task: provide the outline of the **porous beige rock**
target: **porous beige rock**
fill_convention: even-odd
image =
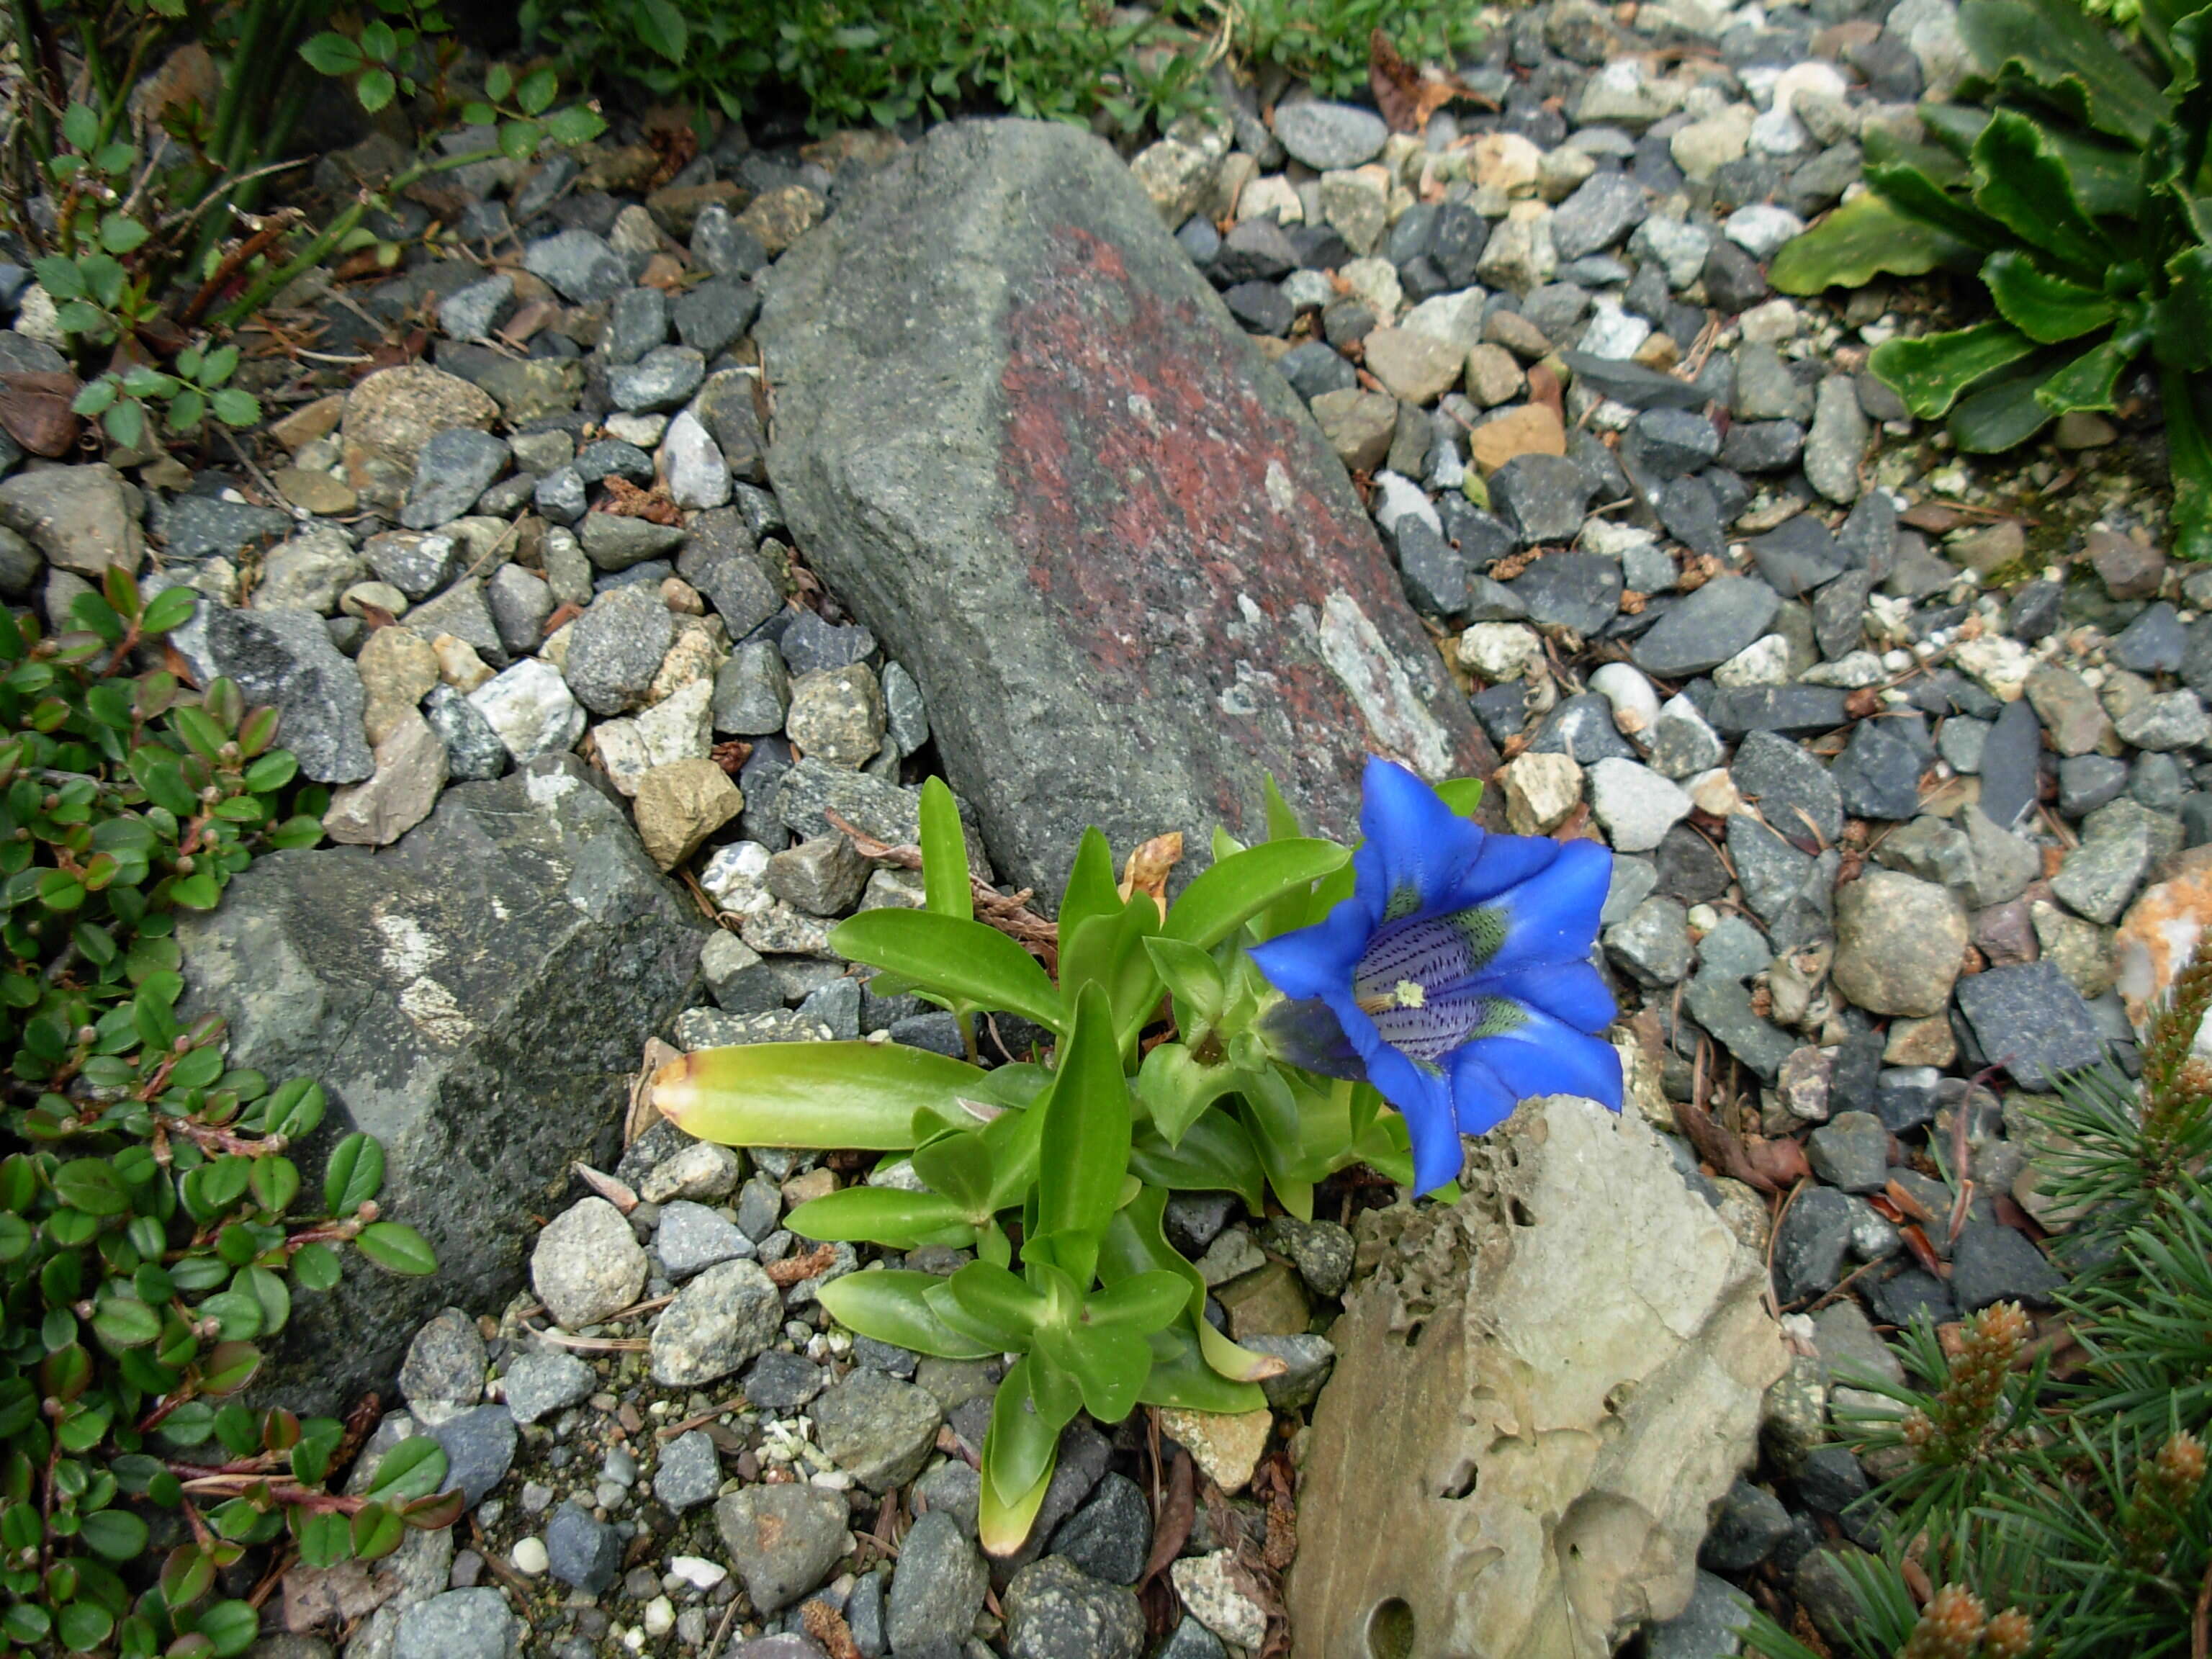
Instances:
[[[1304,1463],[1298,1558],[1286,1590],[1296,1659],[1364,1655],[1378,1609],[1411,1641],[1393,1652],[1490,1659],[1604,1659],[1639,1621],[1674,1617],[1688,1603],[1710,1507],[1755,1454],[1761,1397],[1787,1363],[1779,1330],[1764,1308],[1765,1266],[1681,1181],[1650,1127],[1578,1098],[1557,1097],[1528,1103],[1504,1129],[1474,1144],[1456,1206],[1372,1212],[1360,1218],[1361,1257],[1378,1266],[1351,1290],[1332,1336],[1340,1358],[1316,1411]]]

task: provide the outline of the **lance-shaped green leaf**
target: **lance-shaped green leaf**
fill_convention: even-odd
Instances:
[[[1170,1149],[1178,1146],[1189,1128],[1217,1099],[1238,1089],[1242,1074],[1238,1067],[1225,1061],[1202,1062],[1183,1043],[1164,1042],[1154,1046],[1141,1063],[1135,1085],[1136,1096],[1158,1135]]]
[[[2100,290],[2044,271],[2026,252],[2014,249],[1992,254],[1983,264],[1980,274],[2001,315],[2029,338],[2045,344],[2075,338],[2112,323],[2118,311],[2114,301]]]
[[[2084,276],[2099,276],[2116,255],[2109,239],[2081,208],[2063,161],[2052,151],[2038,124],[2014,112],[1998,111],[1975,143],[1972,159],[1978,181],[1972,195],[1976,206],[2031,245],[2045,249],[2057,258]]]
[[[818,1241],[870,1242],[902,1249],[915,1249],[925,1242],[952,1242],[948,1234],[963,1232],[960,1243],[970,1243],[976,1220],[958,1200],[936,1192],[914,1193],[887,1188],[853,1187],[802,1203],[788,1214],[784,1224],[801,1237]]]
[[[688,1134],[726,1145],[905,1151],[914,1145],[912,1127],[917,1110],[957,1112],[957,1099],[984,1093],[986,1073],[957,1060],[903,1045],[848,1042],[755,1044],[696,1051],[662,1067],[650,1085],[654,1106]]]
[[[1084,1298],[1081,1322],[1097,1328],[1130,1329],[1144,1335],[1164,1327],[1189,1305],[1189,1286],[1182,1274],[1167,1269],[1148,1269],[1118,1280]]]
[[[2173,257],[2167,264],[2168,289],[2152,307],[2155,356],[2163,367],[2196,372],[2212,367],[2212,247],[2199,242]]]
[[[1946,414],[1968,386],[2033,353],[2034,343],[2007,324],[1992,320],[1966,329],[1886,342],[1873,353],[1869,362],[1878,377],[1897,392],[1915,415],[1931,419]]]
[[[1056,1438],[1044,1449],[1041,1471],[1027,1489],[1011,1499],[1001,1498],[1002,1483],[995,1472],[1013,1457],[1013,1453],[998,1449],[1001,1443],[996,1434],[997,1414],[994,1411],[992,1428],[988,1431],[981,1458],[982,1474],[979,1495],[978,1539],[988,1553],[999,1558],[1016,1553],[1027,1540],[1051,1481],[1057,1457]]]
[[[1237,1414],[1266,1408],[1266,1396],[1255,1382],[1232,1380],[1207,1363],[1194,1320],[1187,1315],[1170,1327],[1147,1339],[1153,1363],[1138,1396],[1139,1403],[1224,1414]]]
[[[1226,1001],[1227,991],[1224,974],[1207,951],[1165,935],[1144,938],[1142,944],[1158,975],[1176,1000],[1178,1025],[1188,1034],[1205,1029],[1219,1018]]]
[[[1118,890],[1110,848],[1103,834],[1094,827],[1085,830],[1064,890],[1056,918],[1063,951],[1078,929],[1091,918],[1117,914],[1124,904]]]
[[[2052,415],[2077,410],[2099,410],[2113,409],[2118,380],[2136,354],[2117,339],[2108,339],[2051,374],[2034,390],[2035,401]]]
[[[1054,1315],[1054,1300],[1004,1267],[980,1261],[965,1265],[945,1281],[946,1296],[972,1330],[992,1333],[1000,1340],[1002,1352],[1025,1348],[1036,1328]]]
[[[1959,447],[1970,453],[2001,453],[2030,439],[2055,416],[2034,395],[2053,366],[2047,353],[2040,354],[2021,372],[2006,375],[1978,389],[1960,401],[1948,421],[1948,430]]]
[[[2173,503],[2171,511],[2179,556],[2196,560],[2212,558],[2212,412],[2203,381],[2170,369],[2161,373],[2161,392],[2166,416]]]
[[[1231,937],[1245,922],[1279,900],[1347,864],[1351,851],[1332,842],[1312,839],[1270,841],[1222,859],[1193,880],[1170,908],[1161,932],[1167,937],[1209,951]]]
[[[1060,1434],[1080,1407],[1079,1391],[1073,1378],[1048,1362],[1032,1355],[1018,1361],[1007,1372],[995,1395],[983,1460],[986,1481],[1005,1504],[1017,1504],[1051,1466]]]
[[[817,1299],[841,1324],[861,1335],[917,1352],[950,1360],[994,1358],[1006,1350],[955,1330],[938,1316],[926,1298],[926,1292],[945,1282],[937,1275],[908,1271],[867,1271],[831,1280],[820,1287]]]
[[[1047,1327],[1037,1333],[1036,1354],[1075,1379],[1085,1408],[1101,1423],[1116,1423],[1133,1408],[1151,1367],[1151,1352],[1146,1335],[1133,1329],[1073,1327]]]
[[[1063,1018],[1057,993],[1036,960],[1011,938],[987,924],[928,911],[883,908],[861,913],[840,924],[830,934],[830,945],[849,959],[886,969],[927,990],[980,1007],[1014,1013],[1055,1030]]]
[[[1901,213],[1984,255],[2012,243],[2014,239],[2008,228],[1961,197],[1942,188],[1917,168],[1902,162],[1866,167],[1865,182]]]
[[[921,787],[920,807],[920,842],[922,856],[927,909],[962,921],[973,920],[973,896],[964,833],[955,798],[941,778],[931,777]]]
[[[1133,1139],[1129,1169],[1145,1182],[1169,1191],[1230,1191],[1237,1194],[1255,1214],[1264,1208],[1264,1173],[1249,1133],[1235,1115],[1217,1107],[1202,1113],[1172,1146],[1155,1127],[1140,1129]]]
[[[2141,204],[2141,153],[2071,130],[2045,128],[2045,139],[2066,166],[2083,209],[2094,218],[2131,216]],[[1955,160],[1956,175],[1948,174],[1922,160],[1914,161],[1939,183],[1964,183],[1966,161],[1990,118],[1991,110],[1974,104],[1922,105],[1919,113],[1925,130]],[[1923,156],[1927,147],[1901,146],[1887,137],[1877,140],[1869,134],[1865,159],[1875,163]]]
[[[2051,98],[2056,106],[2078,112],[2096,129],[2139,145],[2145,142],[2164,102],[2157,88],[2131,61],[2112,46],[2103,25],[2068,0],[1967,0],[1959,10],[1959,32],[1986,73],[2000,76],[2009,68]]]
[[[1040,1109],[1045,1115],[1039,1152],[1036,1233],[1054,1238],[1061,1265],[1079,1285],[1088,1285],[1091,1264],[1068,1258],[1070,1236],[1098,1237],[1120,1202],[1132,1135],[1131,1103],[1106,994],[1094,985],[1085,988],[1077,1004],[1073,1034],[1064,1044],[1054,1090]]]

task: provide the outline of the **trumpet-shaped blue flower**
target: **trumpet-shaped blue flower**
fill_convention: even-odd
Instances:
[[[1612,854],[1601,844],[1492,834],[1453,811],[1432,789],[1400,765],[1371,757],[1365,771],[1361,821],[1365,841],[1354,854],[1355,890],[1320,922],[1257,945],[1249,955],[1286,999],[1267,1024],[1284,1057],[1324,1074],[1369,1080],[1406,1118],[1413,1152],[1417,1191],[1429,1191],[1458,1176],[1462,1133],[1481,1133],[1507,1118],[1522,1098],[1556,1092],[1583,1096],[1620,1110],[1623,1082],[1618,1054],[1600,1035],[1616,1015],[1615,1002],[1589,959],[1611,872]]]

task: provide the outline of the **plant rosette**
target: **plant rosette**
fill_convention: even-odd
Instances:
[[[1571,1091],[1620,1109],[1620,1064],[1601,1034],[1617,1011],[1590,958],[1612,859],[1601,844],[1489,834],[1470,819],[1480,786],[1462,779],[1433,788],[1392,763],[1368,765],[1358,849],[1307,836],[1270,785],[1267,841],[1248,848],[1217,831],[1214,863],[1165,906],[1139,884],[1118,885],[1103,835],[1086,832],[1059,907],[1055,974],[1011,938],[976,919],[958,809],[941,781],[925,784],[920,816],[926,907],[863,912],[831,935],[841,954],[873,969],[879,994],[915,994],[952,1012],[969,1041],[969,1061],[889,1042],[781,1043],[698,1051],[662,1068],[652,1085],[655,1106],[687,1133],[723,1144],[867,1149],[909,1165],[910,1182],[852,1187],[799,1206],[787,1224],[812,1240],[971,1249],[976,1259],[945,1278],[914,1271],[868,1270],[823,1285],[822,1302],[849,1329],[926,1354],[956,1359],[1010,1356],[982,1451],[981,1540],[1000,1556],[1021,1547],[1050,1483],[1060,1433],[1079,1409],[1109,1425],[1141,1404],[1235,1413],[1264,1407],[1259,1382],[1283,1363],[1237,1346],[1205,1319],[1205,1281],[1164,1237],[1161,1216],[1172,1191],[1224,1191],[1310,1219],[1316,1182],[1360,1164],[1419,1192],[1455,1197],[1462,1135],[1494,1127],[1526,1097]],[[973,1020],[988,1011],[1019,1015],[1052,1035],[1050,1064],[974,1065]]]

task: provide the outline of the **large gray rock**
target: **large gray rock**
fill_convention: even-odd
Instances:
[[[1331,1338],[1340,1351],[1334,1376],[1317,1406],[1302,1488],[1300,1552],[1286,1594],[1297,1659],[1368,1652],[1370,1620],[1395,1599],[1420,1636],[1419,1653],[1605,1659],[1638,1622],[1677,1617],[1689,1602],[1709,1509],[1754,1457],[1762,1395],[1787,1364],[1778,1328],[1765,1310],[1765,1267],[1676,1176],[1658,1137],[1633,1111],[1618,1118],[1589,1102],[1556,1096],[1526,1103],[1503,1130],[1473,1144],[1467,1197],[1454,1207],[1370,1212],[1359,1225],[1382,1260],[1376,1278],[1352,1286]]]
[[[388,1156],[383,1213],[417,1227],[437,1251],[441,1271],[428,1279],[395,1279],[349,1257],[345,1282],[328,1295],[300,1294],[268,1380],[272,1396],[303,1410],[343,1413],[366,1389],[386,1387],[415,1328],[443,1305],[495,1308],[519,1285],[535,1228],[528,1212],[552,1208],[573,1158],[609,1159],[642,1045],[690,1000],[705,932],[644,854],[623,807],[577,759],[565,754],[534,761],[502,780],[449,788],[428,821],[380,853],[349,847],[276,853],[234,879],[217,912],[181,918],[191,1015],[216,1012],[229,1018],[232,1064],[321,1081],[331,1110],[304,1154],[310,1191],[328,1146],[354,1127],[376,1134]]]
[[[997,119],[944,125],[859,186],[773,268],[758,334],[777,405],[769,473],[808,562],[920,681],[951,782],[978,805],[993,860],[1017,882],[1056,896],[1084,826],[1097,823],[1119,847],[1171,829],[1200,848],[1215,823],[1254,837],[1267,770],[1311,824],[1350,830],[1365,754],[1385,750],[1433,776],[1488,770],[1496,762],[1407,605],[1348,480],[1290,386],[1266,363],[1166,231],[1146,192],[1104,142],[1061,124]]]

